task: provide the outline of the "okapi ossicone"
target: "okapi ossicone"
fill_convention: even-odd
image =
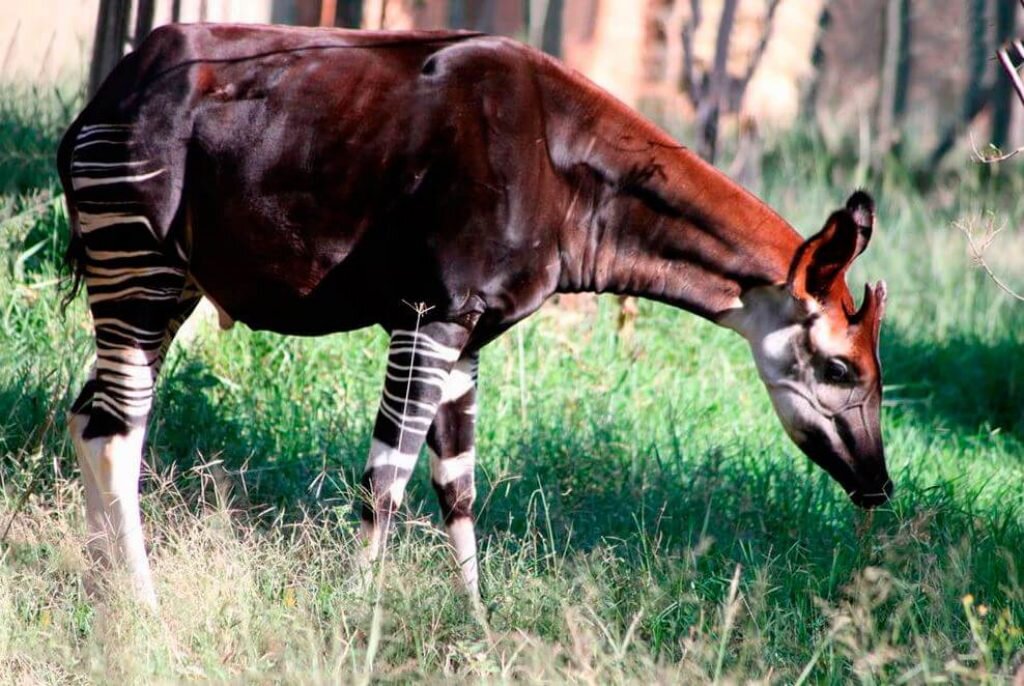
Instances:
[[[770,208],[582,76],[513,40],[466,32],[391,33],[207,24],[159,28],[120,63],[66,133],[57,158],[73,230],[67,256],[86,287],[95,327],[97,360],[71,412],[70,427],[82,471],[93,552],[100,560],[125,563],[143,599],[154,601],[138,506],[140,463],[155,379],[176,330],[204,294],[229,319],[284,334],[317,335],[379,325],[391,334],[387,371],[362,484],[369,495],[361,511],[368,559],[376,557],[424,442],[428,446],[432,479],[466,586],[477,593],[476,543],[473,523],[477,356],[480,349],[559,292],[625,293],[671,304],[743,334],[781,422],[794,441],[863,507],[877,506],[891,495],[880,431],[881,375],[877,349],[885,286],[868,287],[857,310],[844,274],[872,236],[872,199],[858,191],[807,241]]]

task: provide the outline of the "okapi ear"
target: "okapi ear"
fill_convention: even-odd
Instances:
[[[805,241],[798,250],[790,267],[787,283],[789,290],[794,297],[800,299],[810,296],[822,302],[829,301],[834,287],[843,285],[846,271],[866,242],[862,237],[861,229],[855,220],[852,212],[844,209],[833,213],[822,230]]]
[[[857,256],[864,251],[873,233],[875,210],[874,201],[864,190],[858,190],[847,199],[846,208],[857,225],[859,232],[858,248],[856,252]]]

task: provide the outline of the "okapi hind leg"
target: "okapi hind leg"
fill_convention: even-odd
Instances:
[[[118,347],[112,347],[110,339],[119,337],[114,331],[124,331],[112,321],[97,325],[97,359],[82,390],[69,412],[69,427],[82,476],[86,502],[87,546],[94,574],[110,569],[113,565],[123,564],[129,574],[139,599],[152,607],[156,602],[144,543],[139,506],[139,483],[147,410],[145,415],[130,415],[130,409],[140,410],[139,405],[125,405],[115,412],[125,412],[125,417],[114,415],[105,403],[99,400],[98,391],[108,383],[107,395],[117,400],[119,392],[129,392],[137,402],[147,393],[151,399],[153,385],[176,331],[194,309],[201,296],[187,286],[175,303],[175,309],[161,336],[144,338],[135,326],[134,336],[121,338]],[[146,367],[125,365],[120,370],[129,372],[109,374],[111,353],[121,357],[133,355],[132,350],[139,359],[147,359]],[[95,580],[87,576],[86,583],[91,592],[97,587]],[[120,386],[121,382],[135,386],[130,390]]]
[[[476,391],[478,362],[477,354],[473,352],[460,359],[453,368],[445,387],[441,404],[427,438],[432,485],[435,489],[449,539],[467,593],[475,599],[479,599],[478,564],[473,505],[476,497],[474,476],[475,456]]]
[[[431,322],[413,330],[396,330],[392,332],[384,386],[373,434],[369,456],[362,479],[363,500],[361,509],[364,567],[376,560],[386,542],[392,521],[403,500],[405,489],[428,431],[433,423],[453,369],[469,336],[469,331],[461,325],[443,322]]]
[[[176,328],[198,301],[193,289],[187,285],[187,260],[175,218],[179,215],[184,149],[174,140],[149,137],[138,123],[121,122],[86,124],[73,129],[61,144],[58,162],[72,221],[71,253],[84,280],[95,331],[96,361],[88,381],[73,406],[69,424],[85,487],[90,555],[100,569],[114,565],[126,567],[139,599],[153,606],[156,602],[144,543],[139,506],[139,480],[146,423],[150,412],[156,376]]]

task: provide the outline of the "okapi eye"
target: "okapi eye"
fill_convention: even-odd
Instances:
[[[834,358],[827,361],[824,372],[824,377],[827,382],[834,383],[842,383],[850,380],[850,369],[844,361]]]

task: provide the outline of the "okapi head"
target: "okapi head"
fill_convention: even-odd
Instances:
[[[742,331],[751,345],[760,375],[786,432],[809,457],[836,479],[858,506],[869,508],[884,503],[894,490],[886,469],[880,426],[882,379],[878,350],[879,331],[886,298],[886,284],[868,285],[860,309],[856,308],[845,279],[848,268],[867,245],[873,229],[874,211],[872,199],[860,190],[849,199],[845,208],[833,213],[820,232],[806,240],[795,253],[785,286],[756,289],[750,295],[749,309]]]

